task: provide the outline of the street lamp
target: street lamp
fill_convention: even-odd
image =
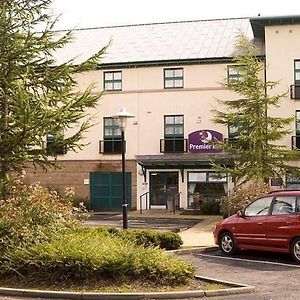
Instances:
[[[119,123],[119,127],[121,131],[121,143],[122,163],[122,201],[123,221],[123,229],[127,229],[128,227],[128,220],[127,209],[128,205],[126,197],[126,192],[125,171],[125,141],[124,134],[125,128],[127,124],[127,119],[135,117],[134,115],[130,113],[123,107],[122,107],[119,112],[115,115],[112,116],[112,118],[118,119]]]

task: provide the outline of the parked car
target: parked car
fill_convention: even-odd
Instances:
[[[236,214],[229,217],[223,220],[216,225],[213,233],[215,242],[225,254],[231,255],[237,250],[257,250],[287,253],[291,254],[295,261],[300,262],[300,190],[276,191],[260,197],[240,211]]]

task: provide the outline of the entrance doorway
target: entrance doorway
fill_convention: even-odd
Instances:
[[[168,202],[168,201],[172,200],[174,195],[178,194],[178,172],[150,172],[150,208],[154,206],[161,206],[166,207]]]

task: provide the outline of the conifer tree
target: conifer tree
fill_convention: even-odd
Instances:
[[[53,149],[73,150],[84,145],[80,141],[91,125],[91,118],[86,110],[96,107],[101,95],[92,93],[93,85],[81,92],[74,92],[77,83],[75,74],[96,68],[102,55],[106,48],[101,49],[91,57],[82,63],[76,65],[74,58],[57,66],[53,56],[55,52],[62,48],[72,40],[72,32],[60,33],[54,31],[53,28],[56,22],[49,14],[49,8],[52,0],[1,0],[0,5],[0,183],[3,188],[2,197],[7,198],[7,183],[11,174],[20,171],[24,166],[28,162],[46,167],[54,163],[56,153]],[[51,149],[45,147],[45,137],[49,134],[53,137]],[[63,137],[63,132],[67,132],[72,127],[72,133]]]
[[[232,166],[225,166],[225,164],[215,164],[214,167],[220,172],[226,172],[230,174],[232,178],[238,182],[242,182],[250,180],[262,180],[268,184],[270,177],[276,177],[283,178],[287,171],[295,174],[299,173],[299,169],[290,165],[288,161],[300,156],[299,152],[288,149],[278,143],[285,136],[290,134],[289,125],[294,119],[293,117],[287,118],[271,115],[270,108],[279,107],[283,98],[286,97],[286,93],[276,95],[270,92],[277,86],[277,82],[263,80],[265,67],[263,60],[259,58],[257,49],[248,38],[241,34],[238,38],[236,47],[239,54],[233,60],[233,66],[236,76],[231,81],[230,79],[223,83],[223,86],[234,92],[236,96],[234,100],[218,100],[219,107],[213,109],[215,123],[224,125],[234,130],[234,138],[225,141],[219,144],[234,162]]]

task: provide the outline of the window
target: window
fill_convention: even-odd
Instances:
[[[289,172],[286,172],[286,189],[289,190],[300,190],[300,177]]]
[[[104,139],[121,139],[121,131],[119,127],[118,119],[114,118],[106,117],[104,119]]]
[[[296,135],[300,135],[300,110],[297,110],[295,114],[295,129]]]
[[[105,153],[121,153],[121,133],[118,122],[118,119],[107,117],[106,116],[103,120],[104,128],[104,138],[102,147],[100,152]]]
[[[208,201],[217,201],[227,194],[228,189],[227,178],[226,174],[222,174],[211,172],[188,172],[188,208],[200,208],[202,204]]]
[[[183,88],[183,68],[173,68],[171,69],[164,69],[164,88],[168,89],[169,88]]]
[[[272,215],[279,215],[295,213],[296,209],[296,197],[294,196],[277,196],[274,200],[272,212]]]
[[[164,133],[165,137],[183,137],[184,133],[184,119],[183,115],[174,115],[172,116],[165,116],[164,119]]]
[[[164,140],[161,140],[161,152],[164,153],[181,152],[186,152],[187,146],[187,141],[184,137],[184,119],[183,115],[172,115],[168,116],[164,116]]]
[[[233,124],[228,124],[228,142],[234,147],[241,147],[246,150],[251,146],[250,142],[247,139],[247,131],[244,129],[247,128],[244,124],[239,126],[238,124],[232,125]]]
[[[271,197],[263,197],[265,198],[261,198],[250,204],[245,210],[245,216],[263,216],[268,215],[271,203],[273,198]]]
[[[228,138],[231,139],[236,139],[238,137],[239,133],[239,127],[237,126],[231,125],[233,124],[228,124]]]
[[[300,110],[296,110],[295,115],[295,136],[292,136],[292,149],[300,149]]]
[[[63,133],[59,134],[56,135],[56,136],[52,134],[47,134],[46,139],[46,151],[48,155],[56,156],[57,155],[62,155],[67,153],[65,145],[63,145],[63,139],[64,141]]]
[[[291,99],[299,100],[300,98],[300,60],[294,60],[294,85],[293,83],[290,87],[290,93]]]
[[[113,72],[104,72],[104,89],[108,91],[121,91],[122,89],[122,72],[120,71],[117,71]]]
[[[236,81],[238,81],[242,79],[242,76],[238,68],[238,66],[228,66],[227,71],[227,73],[228,83],[232,83]]]
[[[294,63],[294,81],[295,85],[300,85],[300,60],[295,60]]]

